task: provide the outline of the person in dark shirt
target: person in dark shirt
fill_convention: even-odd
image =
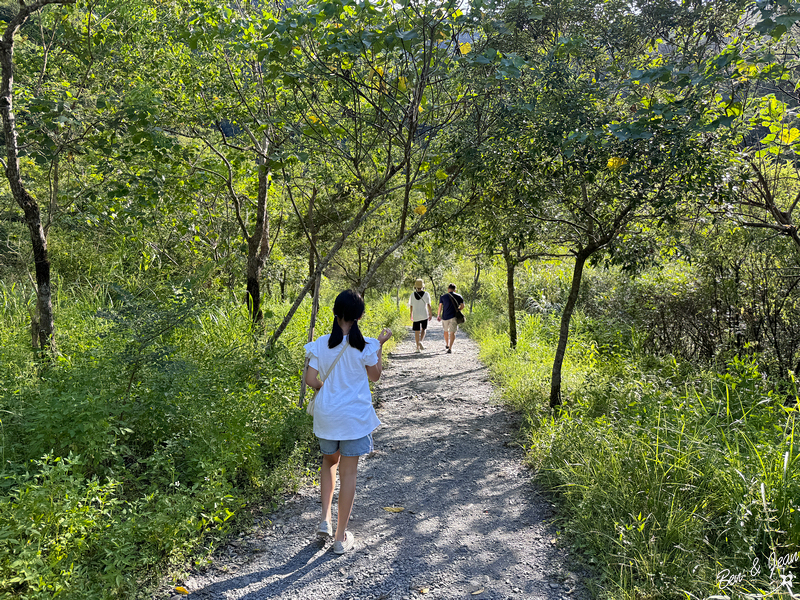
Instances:
[[[456,321],[456,311],[464,309],[464,301],[463,297],[455,293],[456,288],[455,284],[451,283],[448,286],[448,293],[444,294],[440,297],[438,309],[437,320],[441,322],[444,330],[444,337],[447,353],[452,353],[452,349],[456,336],[458,325]]]

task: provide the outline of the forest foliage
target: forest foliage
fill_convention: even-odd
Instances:
[[[474,314],[468,323],[511,406],[527,415],[523,440],[539,480],[559,494],[570,542],[599,566],[598,595],[617,598],[695,596],[771,590],[787,571],[761,573],[733,588],[718,573],[798,550],[796,383],[800,360],[800,245],[795,212],[800,201],[797,46],[800,5],[792,0],[485,1],[455,2],[335,0],[312,4],[158,0],[4,0],[0,5],[0,106],[5,180],[0,197],[0,433],[3,498],[0,502],[0,592],[9,597],[120,597],[190,556],[201,559],[248,509],[312,476],[315,456],[301,391],[302,344],[330,325],[329,299],[348,286],[367,297],[366,332],[401,328],[408,283],[423,276],[434,292],[454,280]]]

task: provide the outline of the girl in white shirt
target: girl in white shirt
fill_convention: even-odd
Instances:
[[[347,527],[355,497],[358,457],[369,453],[373,450],[372,431],[380,425],[372,403],[369,381],[379,381],[382,371],[382,346],[391,336],[391,330],[384,328],[377,339],[363,337],[357,323],[364,313],[365,303],[358,292],[347,290],[338,295],[333,306],[334,320],[331,333],[305,345],[309,366],[306,376],[307,385],[317,390],[324,388],[316,397],[314,408],[314,434],[318,437],[323,457],[320,478],[322,509],[322,520],[317,533],[327,538],[331,533],[331,508],[337,469],[339,473],[340,485],[337,526],[334,538],[334,553],[342,554],[354,546],[354,537]],[[317,377],[320,371],[328,374],[324,384]]]

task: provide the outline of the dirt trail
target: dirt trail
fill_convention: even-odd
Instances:
[[[513,442],[518,424],[499,404],[473,342],[460,332],[452,354],[445,353],[441,326],[433,320],[423,353],[416,353],[412,331],[391,353],[389,364],[377,388],[378,416],[384,424],[374,433],[375,452],[360,462],[357,495],[350,528],[356,539],[355,549],[343,556],[334,555],[331,543],[321,546],[314,537],[320,510],[317,488],[303,489],[280,509],[219,553],[210,568],[181,583],[191,592],[190,598],[255,600],[268,598],[389,600],[416,599],[526,599],[551,600],[588,597],[577,575],[566,570],[566,552],[554,544],[555,531],[548,523],[552,507],[530,484],[530,472],[524,468],[521,451]],[[384,507],[404,507],[403,512],[387,512]]]

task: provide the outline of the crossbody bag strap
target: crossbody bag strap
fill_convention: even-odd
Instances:
[[[458,311],[458,304],[452,294],[448,292],[448,296],[450,297],[452,304],[453,302],[454,310],[457,311]]]
[[[343,347],[330,367],[324,377],[321,376],[320,379],[324,382],[330,374],[348,346],[348,344],[346,341],[343,343]],[[319,375],[322,375],[321,371]]]

